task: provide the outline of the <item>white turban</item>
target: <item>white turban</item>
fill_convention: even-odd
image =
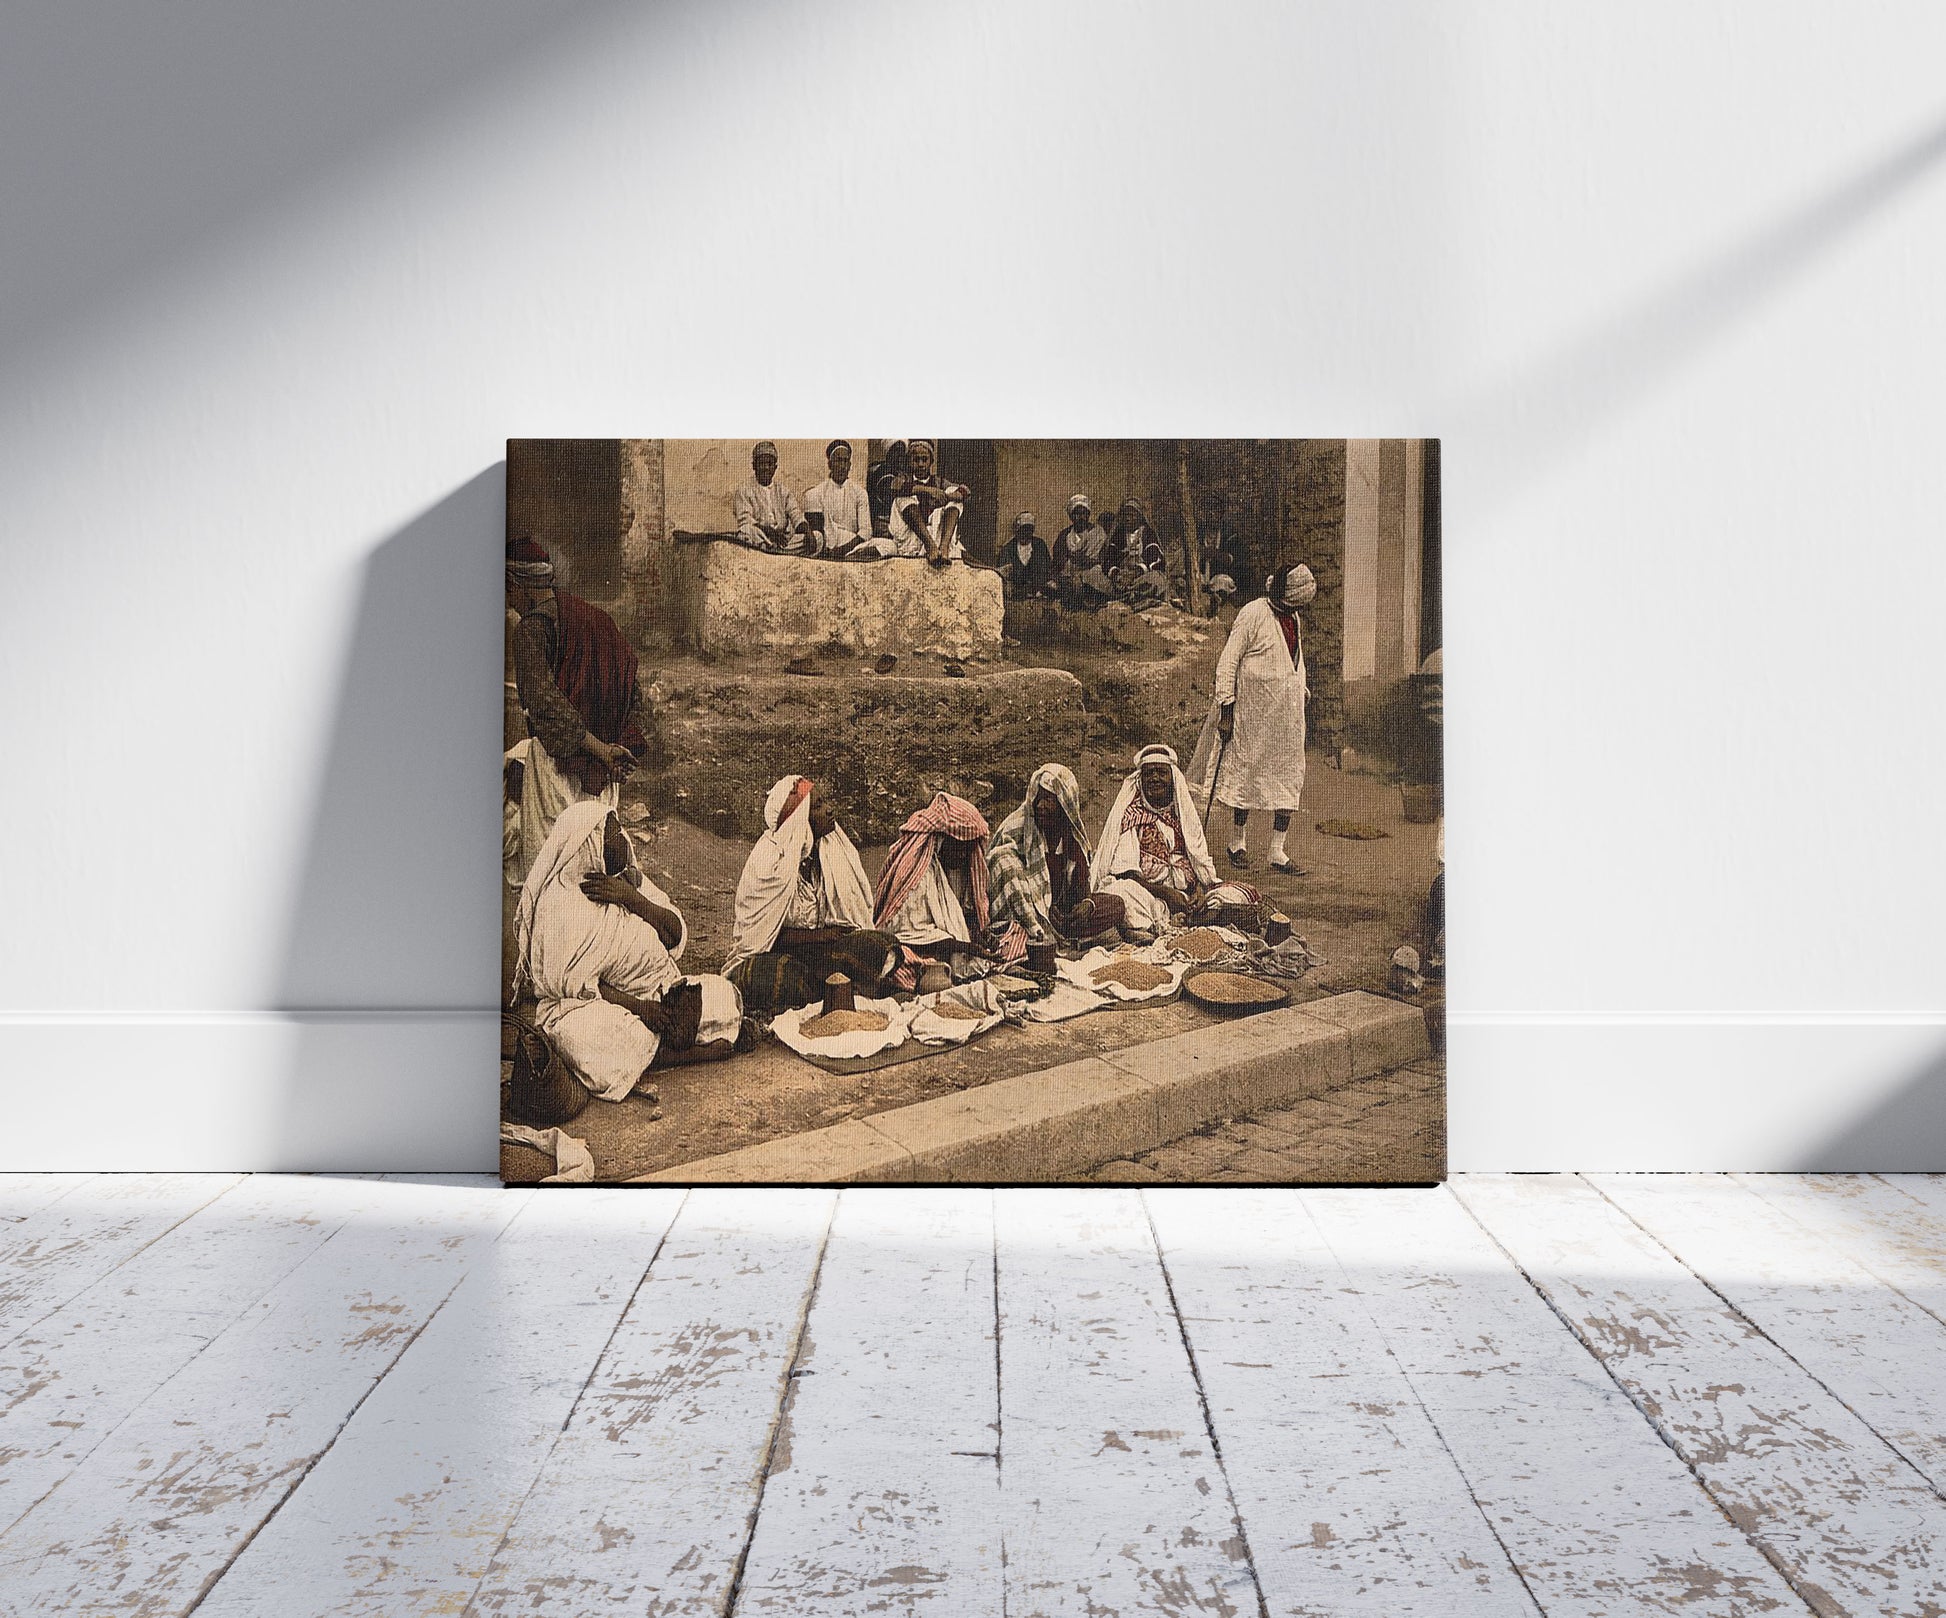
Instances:
[[[1304,606],[1316,597],[1318,587],[1313,573],[1306,565],[1298,564],[1288,570],[1283,585],[1282,600],[1292,606]],[[1265,589],[1268,595],[1275,589],[1276,577],[1274,573],[1266,579]]]

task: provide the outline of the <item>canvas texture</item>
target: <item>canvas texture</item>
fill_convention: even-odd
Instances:
[[[503,1177],[511,1183],[1432,1183],[1445,1176],[1445,875],[1440,446],[1432,440],[513,439],[507,456],[501,1113]]]

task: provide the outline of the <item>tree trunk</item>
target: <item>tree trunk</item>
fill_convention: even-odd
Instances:
[[[1178,476],[1182,513],[1187,574],[1185,581],[1186,600],[1191,613],[1200,617],[1204,611],[1204,598],[1200,574],[1201,554],[1189,468],[1187,441],[1178,441]]]

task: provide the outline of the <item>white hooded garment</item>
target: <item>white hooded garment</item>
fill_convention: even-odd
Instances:
[[[1141,762],[1166,762],[1171,770],[1175,794],[1175,807],[1183,835],[1183,848],[1197,880],[1209,888],[1217,885],[1217,877],[1184,772],[1178,767],[1173,749],[1155,745],[1137,754],[1136,767],[1126,776],[1107,816],[1091,862],[1091,881],[1095,890],[1122,898],[1129,930],[1154,934],[1168,926],[1172,915],[1167,905],[1136,878],[1142,868],[1139,831],[1122,827],[1128,806],[1141,794]]]
[[[821,839],[815,838],[810,825],[810,795],[804,796],[780,822],[783,809],[801,778],[792,774],[775,783],[765,801],[766,830],[747,859],[736,889],[732,948],[724,968],[727,973],[743,961],[770,950],[794,909],[803,863],[816,847],[818,872],[813,926],[844,924],[858,929],[873,926],[872,891],[855,846],[839,825]]]
[[[1298,808],[1305,777],[1307,679],[1300,636],[1295,659],[1286,645],[1276,612],[1266,598],[1247,603],[1239,612],[1218,663],[1212,701],[1187,774],[1202,792],[1230,808],[1292,810]],[[1234,733],[1226,747],[1216,732],[1222,706],[1235,702]]]
[[[537,1022],[584,1085],[605,1100],[623,1100],[646,1071],[660,1048],[660,1038],[632,1013],[599,997],[601,982],[640,999],[658,999],[685,977],[676,963],[687,943],[686,925],[671,951],[653,926],[621,906],[597,903],[581,893],[582,878],[605,870],[603,838],[610,809],[599,801],[585,800],[563,809],[523,886],[517,910],[518,983],[531,987],[538,1003]],[[713,973],[691,979],[702,987],[702,1014],[697,1043],[736,1038],[741,1018],[741,999],[733,984]],[[639,889],[659,907],[676,910],[668,895],[644,876]]]

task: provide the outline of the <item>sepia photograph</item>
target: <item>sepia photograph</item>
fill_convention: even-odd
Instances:
[[[1425,440],[943,440],[521,440],[508,442],[502,976],[502,1176],[511,1183],[1434,1183],[1444,1178],[1444,884],[1439,443]]]

